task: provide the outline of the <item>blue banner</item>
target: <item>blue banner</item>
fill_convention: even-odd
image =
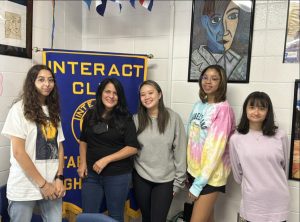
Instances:
[[[123,85],[125,92],[129,109],[131,113],[136,113],[138,102],[138,87],[146,79],[147,73],[147,55],[141,55],[93,52],[73,51],[68,51],[44,49],[43,54],[43,63],[53,70],[55,75],[60,93],[61,107],[61,116],[63,129],[66,140],[64,141],[65,159],[65,166],[64,170],[65,180],[65,184],[67,191],[63,204],[64,216],[71,221],[74,221],[75,216],[81,212],[81,180],[77,174],[77,170],[79,163],[79,146],[78,142],[83,118],[87,110],[92,106],[98,85],[104,78],[111,77],[117,78]],[[129,200],[126,204],[127,214],[132,217],[138,216],[137,207],[133,200],[131,202],[132,192],[129,192]]]

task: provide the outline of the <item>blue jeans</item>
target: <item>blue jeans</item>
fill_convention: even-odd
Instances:
[[[41,216],[43,220],[43,222],[61,222],[62,220],[62,198],[55,200],[47,200],[41,199],[43,200],[27,201],[10,201],[9,199],[8,212],[10,217],[10,221],[13,222],[30,222],[32,217],[33,211],[35,206],[38,206],[40,210]]]
[[[92,171],[88,171],[88,177],[83,180],[82,189],[82,208],[84,213],[99,213],[102,202],[105,195],[106,201],[106,205],[108,210],[109,216],[120,222],[123,222],[124,218],[124,207],[127,197],[132,177],[131,173],[113,176],[105,176],[99,175]]]

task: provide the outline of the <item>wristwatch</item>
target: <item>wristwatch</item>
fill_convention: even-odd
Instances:
[[[55,181],[57,179],[64,181],[64,176],[62,175],[56,175],[55,177]]]

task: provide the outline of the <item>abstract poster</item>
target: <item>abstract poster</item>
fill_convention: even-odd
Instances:
[[[249,77],[251,53],[254,10],[254,1],[250,0],[241,1],[225,0],[193,0],[192,28],[190,46],[189,71],[188,82],[197,82],[202,71],[208,66],[214,64],[221,65],[226,71],[229,82],[249,83]]]

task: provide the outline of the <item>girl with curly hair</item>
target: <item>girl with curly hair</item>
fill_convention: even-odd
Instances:
[[[60,110],[58,90],[53,72],[47,66],[41,65],[34,65],[28,72],[24,84],[22,94],[10,109],[3,128],[2,134],[8,137],[11,141],[11,157],[10,161],[11,165],[7,186],[7,197],[9,201],[8,213],[12,222],[24,221],[25,222],[30,222],[34,207],[39,206],[44,221],[50,221],[57,222],[62,220],[62,198],[65,194],[65,188],[63,182],[63,176],[64,154],[62,142],[64,138],[59,115]]]

